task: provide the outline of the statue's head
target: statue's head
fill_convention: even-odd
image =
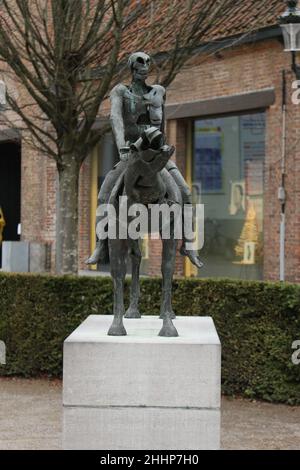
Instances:
[[[128,60],[128,67],[130,68],[133,78],[133,79],[140,80],[146,80],[148,74],[150,63],[150,56],[142,52],[136,52],[132,54],[131,54]]]

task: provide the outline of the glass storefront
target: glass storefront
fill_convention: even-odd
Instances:
[[[201,252],[201,258],[206,265],[199,272],[200,277],[231,277],[249,279],[262,279],[263,275],[263,190],[265,143],[265,112],[209,119],[198,119],[194,121],[193,146],[193,189],[194,201],[203,203],[205,212],[205,239],[204,246]]]

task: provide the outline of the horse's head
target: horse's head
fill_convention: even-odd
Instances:
[[[152,127],[143,132],[142,136],[131,146],[131,151],[125,176],[125,186],[126,194],[132,197],[137,201],[145,203],[150,203],[162,197],[165,190],[164,184],[159,173],[166,165],[175,149],[165,144],[164,143],[164,137],[161,131],[154,127]]]
[[[132,144],[130,148],[135,152],[141,152],[147,150],[151,150],[158,151],[163,146],[164,140],[164,135],[160,130],[153,126],[154,127],[150,127],[143,132],[141,136],[137,141]]]
[[[153,177],[164,168],[175,149],[174,147],[164,144],[164,136],[162,132],[155,127],[150,127],[142,133],[141,137],[136,142],[131,145],[131,164],[135,164],[136,162],[140,162],[140,165],[136,164],[137,170],[139,166],[142,171],[141,176],[147,176],[151,175]]]

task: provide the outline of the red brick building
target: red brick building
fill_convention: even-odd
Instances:
[[[281,206],[277,196],[281,182],[281,170],[283,143],[282,104],[283,71],[285,71],[287,98],[285,153],[286,223],[285,232],[285,272],[287,280],[300,282],[300,107],[292,103],[292,82],[296,79],[290,65],[290,54],[285,53],[277,17],[285,8],[284,1],[258,2],[244,1],[240,14],[226,20],[216,36],[220,52],[215,52],[214,46],[199,49],[168,88],[166,112],[168,141],[176,146],[176,161],[187,181],[193,186],[194,200],[205,204],[205,243],[201,254],[206,266],[198,274],[181,256],[177,259],[177,275],[224,276],[252,279],[279,280],[280,220]],[[23,240],[37,241],[51,244],[54,261],[56,189],[56,171],[54,163],[36,153],[20,140],[16,131],[13,144],[4,128],[1,133],[0,162],[10,154],[15,168],[4,170],[5,181],[15,175],[9,186],[15,203],[3,208],[8,227],[3,239],[17,239],[16,224],[21,222]],[[98,190],[104,176],[112,166],[116,157],[111,135],[107,135],[82,167],[80,185],[80,269],[86,269],[83,263],[94,247],[94,218]],[[151,275],[159,273],[160,260],[159,256],[160,244],[157,240],[144,241],[144,271]],[[243,25],[253,22],[254,33],[244,35]],[[258,14],[263,15],[264,27],[256,30],[255,23]],[[103,107],[102,114],[106,115],[108,110]]]

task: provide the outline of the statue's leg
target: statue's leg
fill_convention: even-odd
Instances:
[[[163,317],[163,324],[162,328],[159,333],[159,336],[175,337],[179,335],[173,323],[171,318],[173,310],[172,309],[171,297],[172,295],[172,282],[175,266],[176,249],[177,241],[171,238],[172,239],[163,239],[162,264],[162,295],[161,314]]]
[[[177,167],[174,162],[168,162],[166,167],[175,181],[180,190],[182,198],[183,208],[186,208],[183,211],[183,242],[180,251],[181,254],[188,257],[193,264],[200,269],[203,265],[196,250],[187,249],[186,244],[187,242],[192,241],[187,239],[184,228],[185,227],[184,214],[190,213],[190,217],[192,218],[193,228],[195,231],[195,224],[193,207],[192,202],[192,195],[190,189],[184,179],[181,173]]]
[[[125,162],[121,162],[107,174],[102,185],[98,195],[98,205],[96,215],[96,220],[95,227],[97,228],[98,223],[106,216],[99,215],[99,209],[101,205],[108,203],[111,192],[118,178],[121,174],[124,169]],[[107,256],[107,240],[102,240],[97,237],[95,250],[90,257],[86,260],[86,264],[93,265],[105,260]]]
[[[113,307],[113,312],[114,316],[112,324],[109,329],[108,335],[117,336],[122,336],[127,334],[123,323],[124,307],[124,284],[126,273],[126,266],[127,244],[126,240],[109,240],[109,249],[111,273],[113,281],[114,292]]]
[[[129,307],[126,312],[125,318],[141,318],[141,314],[140,314],[138,305],[139,301],[140,293],[139,276],[140,270],[141,256],[142,258],[138,240],[130,240],[130,254],[132,266],[132,277],[130,291],[130,303]]]

